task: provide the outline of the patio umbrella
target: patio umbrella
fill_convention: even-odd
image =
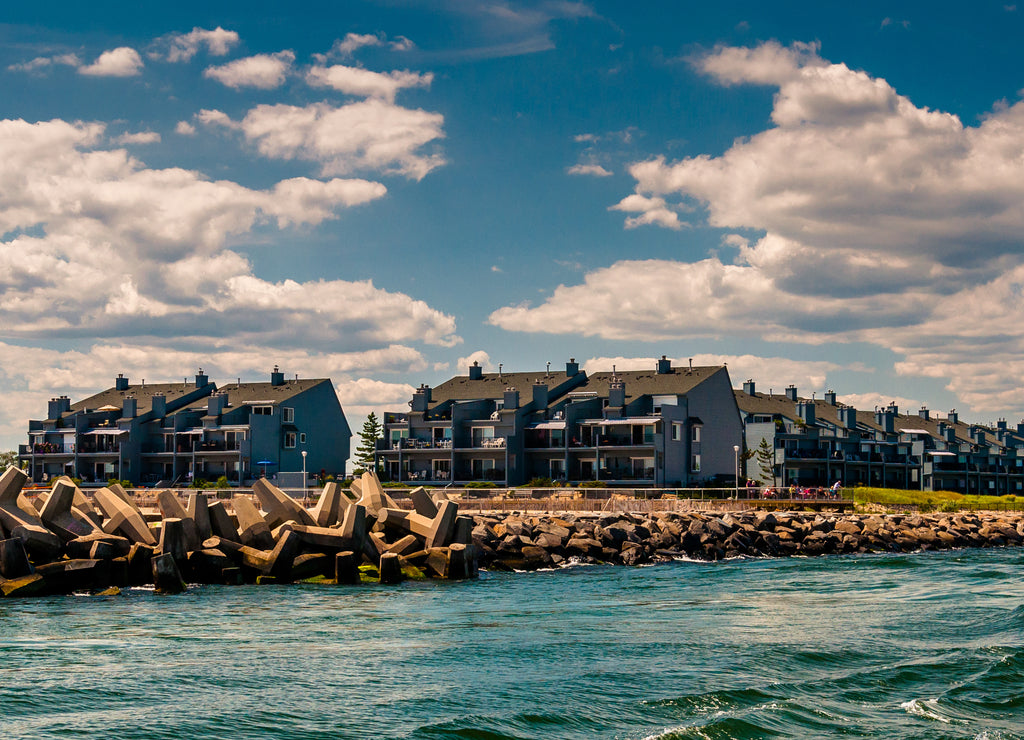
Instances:
[[[271,465],[276,465],[276,462],[268,460],[263,460],[256,463],[256,464],[264,468],[263,473],[264,479],[266,476],[266,466]]]

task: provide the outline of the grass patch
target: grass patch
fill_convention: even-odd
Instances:
[[[950,491],[920,491],[867,487],[856,487],[844,490],[844,494],[852,496],[855,503],[859,505],[870,504],[885,506],[913,506],[922,512],[941,511],[946,512],[983,509],[998,510],[1024,510],[1024,499],[1011,494],[1002,496],[986,495],[966,495]]]

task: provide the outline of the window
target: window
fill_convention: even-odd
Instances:
[[[663,406],[678,406],[678,397],[674,395],[656,395],[652,397],[652,408],[654,414],[660,414]]]
[[[268,416],[272,415],[273,411],[273,407],[268,405],[263,405],[259,406],[252,406],[252,415],[264,415]]]
[[[701,458],[700,454],[696,454],[692,456],[691,463],[691,472],[698,473],[701,471]]]
[[[486,440],[490,440],[494,438],[494,427],[476,427],[472,429],[472,438],[474,447],[479,447],[484,446]]]
[[[550,462],[550,477],[554,480],[560,480],[565,478],[565,471],[564,460],[560,459],[552,459]]]
[[[699,425],[694,425],[692,428],[692,442],[697,443],[701,442],[701,431],[702,427]]]
[[[284,447],[287,449],[292,449],[296,447],[296,433],[292,432],[286,432],[284,436]]]
[[[672,441],[682,441],[683,437],[683,423],[673,422],[672,425]]]
[[[294,408],[288,407],[282,407],[282,419],[283,423],[294,423]]]
[[[495,468],[495,461],[492,459],[471,459],[471,468],[473,479],[483,479],[490,476]]]
[[[299,441],[301,445],[306,443],[306,433],[300,433],[299,437]]]

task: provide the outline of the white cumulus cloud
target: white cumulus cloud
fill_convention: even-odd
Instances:
[[[289,49],[273,54],[260,54],[236,60],[220,66],[208,67],[203,73],[204,77],[216,80],[229,87],[236,89],[246,87],[267,90],[281,87],[295,59],[295,53]]]
[[[141,57],[137,51],[129,47],[119,47],[102,53],[93,64],[79,67],[78,72],[84,75],[102,77],[130,77],[139,75],[144,65]]]
[[[328,87],[348,95],[379,98],[393,103],[398,90],[419,87],[429,87],[433,78],[432,73],[419,73],[406,70],[385,73],[375,72],[361,68],[341,65],[328,66],[314,66],[307,72],[306,79],[307,83],[314,87]]]
[[[326,103],[297,106],[282,104],[256,106],[238,123],[219,111],[203,111],[197,117],[201,122],[239,130],[264,156],[287,160],[297,159],[321,163],[321,174],[328,176],[367,170],[403,175],[418,180],[446,162],[439,152],[423,152],[421,148],[444,137],[442,115],[421,110],[407,109],[379,99],[373,98],[336,107]]]
[[[171,34],[157,41],[157,47],[164,47],[163,56],[170,62],[186,62],[190,60],[204,47],[211,56],[225,56],[239,41],[239,36],[237,32],[224,29],[219,26],[212,30],[195,27],[188,33]],[[162,52],[154,52],[155,56],[160,57]]]

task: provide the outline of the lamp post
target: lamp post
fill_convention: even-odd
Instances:
[[[307,496],[307,489],[306,466],[307,450],[302,450],[301,455],[302,455],[303,469],[303,499],[305,503]]]
[[[738,493],[739,491],[739,453],[740,449],[739,445],[734,445],[735,461],[735,482],[736,490],[735,497],[738,501],[739,497]]]

